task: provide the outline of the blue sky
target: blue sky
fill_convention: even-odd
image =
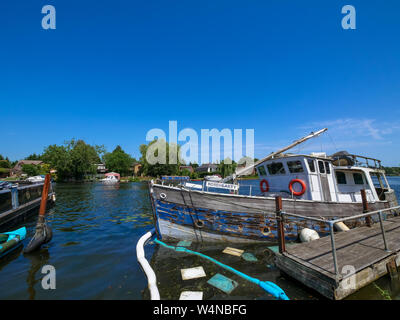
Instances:
[[[80,138],[89,143],[102,144],[110,151],[118,144],[134,157],[139,157],[138,146],[145,142],[146,133],[153,128],[168,130],[168,120],[178,120],[178,131],[184,128],[203,129],[255,129],[255,157],[261,157],[312,131],[328,126],[328,133],[293,151],[326,151],[330,153],[341,149],[382,159],[385,165],[400,165],[400,21],[398,17],[400,6],[398,1],[256,1],[183,0],[109,1],[39,1],[33,0],[17,1],[5,0],[0,3],[0,88],[1,134],[0,153],[16,160],[35,152],[40,154],[48,144],[60,144],[71,138]],[[41,29],[42,5],[51,4],[56,8],[56,30]],[[342,8],[347,3],[356,8],[356,30],[345,30],[341,28]]]

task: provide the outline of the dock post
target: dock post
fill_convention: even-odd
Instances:
[[[334,236],[334,230],[333,223],[329,223],[329,227],[331,240],[332,252],[333,257],[334,269],[336,278],[337,280],[338,272],[338,265],[337,261],[336,248]]]
[[[387,264],[387,269],[390,276],[391,280],[398,280],[399,276],[398,277],[398,272],[396,263],[396,259],[394,258],[392,258]]]
[[[365,189],[361,189],[360,191],[361,193],[363,208],[363,213],[367,213],[369,211],[368,207],[368,203],[366,195]],[[368,216],[364,219],[366,219],[366,223],[368,227],[371,227],[372,225],[372,220],[370,216]]]
[[[285,246],[285,238],[283,222],[282,209],[282,200],[281,196],[277,196],[275,197],[276,211],[276,216],[278,233],[279,253],[281,254],[285,252],[286,251]]]
[[[383,223],[382,211],[379,211],[379,219],[381,231],[383,238],[384,243],[385,251],[389,251],[387,243],[386,236],[384,228]]]

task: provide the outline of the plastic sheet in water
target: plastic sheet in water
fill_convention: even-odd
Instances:
[[[217,273],[217,274],[207,281],[207,283],[219,289],[228,294],[229,294],[238,286],[237,282],[221,274]]]
[[[192,242],[188,240],[182,240],[178,242],[177,245],[177,246],[186,247],[190,247],[190,246]]]
[[[241,257],[245,260],[249,262],[257,262],[258,260],[252,253],[246,252],[242,254]]]

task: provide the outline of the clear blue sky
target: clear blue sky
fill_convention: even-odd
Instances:
[[[179,0],[114,1],[3,0],[0,4],[0,113],[1,132],[0,153],[15,161],[32,153],[41,153],[45,146],[78,137],[89,143],[102,144],[110,151],[118,144],[134,157],[139,157],[138,146],[144,142],[147,131],[153,128],[168,129],[168,120],[178,120],[178,130],[188,127],[196,129],[255,129],[256,156],[261,157],[316,129],[328,126],[329,133],[302,146],[301,151],[333,151],[342,149],[383,159],[385,165],[400,165],[400,3],[396,1],[291,1]],[[343,30],[341,26],[341,7],[351,3],[356,9],[356,30]],[[56,30],[41,29],[42,5],[53,4],[56,9]]]

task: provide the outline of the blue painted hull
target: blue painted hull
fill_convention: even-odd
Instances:
[[[149,183],[150,197],[153,209],[154,219],[159,236],[170,238],[200,241],[258,242],[276,243],[278,239],[275,198],[271,197],[242,195],[192,190],[188,190],[184,188]],[[329,220],[341,217],[349,217],[363,212],[362,203],[353,202],[349,203],[315,201],[285,198],[281,200],[283,210],[304,216],[328,219]],[[285,216],[284,224],[285,238],[290,241],[296,240],[302,228],[309,228],[318,232],[321,237],[329,233],[329,227],[325,223]],[[369,203],[371,212],[388,207],[388,201]],[[348,221],[348,226],[351,228],[359,225],[360,220]]]
[[[154,203],[157,228],[161,236],[165,238],[184,239],[198,241],[258,242],[276,243],[278,235],[275,216],[271,214],[251,214],[244,212],[232,212],[199,208],[191,208],[160,200],[155,200]],[[301,221],[294,219],[288,219],[285,224],[285,238],[290,241],[296,240],[301,229],[305,227],[311,228],[315,230],[321,235],[329,232],[328,228],[323,224],[313,223],[309,221]]]

